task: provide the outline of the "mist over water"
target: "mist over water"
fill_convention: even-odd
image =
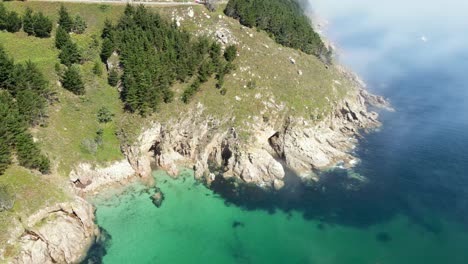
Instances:
[[[368,84],[368,88],[375,93],[384,95],[390,99],[397,112],[393,113],[382,113],[383,129],[381,133],[369,135],[361,145],[359,152],[363,162],[358,168],[375,181],[385,182],[383,189],[387,189],[404,202],[408,214],[421,218],[415,211],[443,212],[447,216],[468,224],[468,133],[468,84],[466,75],[468,66],[468,36],[465,32],[468,24],[465,13],[468,8],[468,2],[459,0],[439,1],[379,1],[361,0],[351,1],[309,0],[309,7],[326,22],[325,34],[337,45],[339,60],[360,74]]]
[[[163,173],[154,173],[158,183],[166,198],[161,208],[154,207],[149,198],[152,193],[141,186],[133,187],[123,194],[96,202],[98,224],[108,232],[110,238],[101,249],[94,252],[103,263],[244,263],[391,264],[468,263],[468,81],[466,75],[468,63],[468,20],[465,13],[468,9],[468,2],[451,0],[445,1],[428,1],[314,0],[308,6],[326,22],[324,33],[337,47],[338,60],[359,74],[367,82],[369,91],[388,97],[397,112],[381,112],[382,128],[377,132],[366,135],[355,152],[361,161],[352,172],[340,170],[325,172],[323,183],[312,188],[300,185],[294,175],[290,172],[286,186],[281,192],[268,193],[246,186],[236,189],[228,182],[217,180],[213,186],[213,191],[193,181],[192,172],[186,171],[175,181]],[[348,176],[351,172],[367,177],[367,184],[362,185]]]

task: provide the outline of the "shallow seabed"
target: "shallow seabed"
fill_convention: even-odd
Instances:
[[[162,172],[154,172],[159,187],[165,193],[165,199],[161,208],[156,208],[150,199],[152,191],[137,183],[127,187],[125,193],[104,195],[95,200],[98,224],[111,236],[106,248],[107,254],[102,258],[102,263],[318,263],[351,264],[370,263],[374,264],[399,263],[465,263],[468,258],[468,235],[462,231],[462,227],[452,223],[438,222],[441,232],[431,232],[400,215],[384,223],[379,223],[365,228],[337,225],[330,225],[325,222],[316,220],[307,220],[297,211],[286,213],[280,210],[270,213],[264,210],[245,210],[233,205],[226,205],[224,200],[203,185],[196,182],[191,171],[184,171],[176,181]]]

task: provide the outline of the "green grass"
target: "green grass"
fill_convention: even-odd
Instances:
[[[119,119],[122,114],[122,107],[117,89],[109,86],[105,74],[100,77],[95,76],[92,72],[93,63],[98,59],[99,49],[89,50],[93,35],[98,36],[106,18],[113,20],[119,17],[124,7],[114,5],[103,8],[97,4],[90,5],[86,4],[66,4],[67,8],[72,16],[79,14],[86,20],[88,27],[84,34],[80,35],[73,34],[72,38],[89,60],[81,66],[81,72],[86,85],[86,95],[80,97],[72,94],[59,86],[59,78],[55,71],[55,64],[59,62],[58,57],[59,52],[54,45],[54,37],[42,39],[28,36],[21,32],[13,34],[1,32],[0,39],[8,53],[19,62],[30,60],[38,64],[41,71],[45,73],[50,82],[50,87],[57,95],[57,102],[50,106],[48,123],[45,128],[34,129],[35,135],[40,141],[44,150],[53,162],[57,172],[66,177],[77,162],[105,163],[123,158],[119,147],[120,143],[116,135],[117,127],[114,123],[101,126],[97,121],[96,115],[99,108],[106,106],[116,115],[115,119]],[[10,2],[5,4],[8,10],[13,10],[22,13],[27,5],[35,11],[41,11],[55,21],[60,3],[40,2]],[[104,143],[94,155],[82,149],[82,141],[88,139],[94,139],[96,132],[99,128],[104,129]]]
[[[242,139],[249,140],[249,127],[257,122],[253,117],[273,119],[279,119],[283,116],[300,116],[314,120],[329,114],[334,103],[342,99],[349,91],[350,82],[333,67],[327,67],[315,57],[293,49],[283,47],[270,38],[267,33],[243,27],[235,20],[222,15],[222,7],[212,14],[200,6],[192,7],[195,11],[195,15],[192,19],[187,15],[189,7],[179,7],[171,10],[176,16],[183,17],[182,26],[189,31],[199,34],[207,34],[214,37],[216,30],[220,28],[227,29],[237,41],[239,55],[235,61],[238,69],[225,78],[226,95],[222,96],[215,87],[215,82],[211,81],[203,85],[201,91],[192,100],[188,107],[178,102],[163,106],[157,117],[159,121],[161,117],[174,116],[174,112],[183,112],[201,103],[206,108],[205,115],[231,121],[227,122],[224,126],[234,126],[243,133]],[[264,105],[272,99],[276,105],[285,105],[280,109]],[[177,85],[175,90],[179,95],[185,86]],[[256,82],[255,88],[251,89],[247,88],[250,81]],[[297,64],[292,64],[289,58],[294,58]],[[261,95],[261,99],[255,96]],[[342,84],[337,84],[335,80]]]
[[[146,119],[123,112],[117,89],[107,85],[106,75],[99,77],[93,75],[92,70],[94,61],[98,60],[98,49],[90,49],[92,37],[99,35],[107,17],[115,22],[123,12],[125,5],[110,5],[75,3],[64,3],[72,16],[79,14],[86,20],[88,27],[83,35],[71,35],[89,60],[80,67],[86,84],[86,96],[75,96],[59,86],[59,78],[55,72],[55,65],[58,61],[58,51],[54,46],[54,38],[42,39],[27,36],[23,33],[10,33],[0,32],[0,39],[9,54],[20,62],[31,60],[37,64],[50,80],[51,89],[56,92],[58,101],[49,107],[48,125],[43,128],[34,129],[34,133],[53,162],[55,171],[66,177],[78,162],[88,162],[103,164],[123,157],[119,149],[120,142],[116,133],[123,130],[130,138],[135,139],[143,124],[151,120],[166,122],[193,110],[200,102],[206,108],[204,115],[226,120],[224,126],[236,126],[242,133],[243,139],[248,140],[250,126],[263,119],[275,120],[287,115],[298,116],[314,119],[328,115],[333,104],[347,94],[349,83],[334,67],[327,68],[317,58],[292,49],[283,47],[278,44],[265,33],[243,27],[235,20],[222,15],[222,7],[212,14],[202,6],[152,7],[168,17],[183,17],[182,27],[191,32],[213,36],[215,31],[220,28],[227,29],[236,40],[240,56],[234,61],[238,69],[225,78],[226,95],[221,95],[213,79],[202,85],[202,89],[187,106],[178,99],[188,84],[176,84],[173,88],[176,93],[176,99],[173,103],[161,105],[158,112]],[[27,5],[36,11],[41,11],[56,21],[57,11],[62,3],[42,2],[8,2],[4,5],[10,10],[14,10],[23,13]],[[82,148],[82,140],[92,140],[99,128],[104,129],[104,143],[94,155]],[[96,113],[101,106],[106,106],[116,115],[114,123],[102,125],[97,122]],[[188,9],[194,9],[195,17],[188,17]],[[246,88],[249,82],[257,83],[253,89]],[[292,64],[288,58],[294,58],[297,64]],[[338,86],[334,80],[343,84]]]

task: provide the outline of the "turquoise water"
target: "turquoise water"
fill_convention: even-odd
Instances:
[[[370,91],[388,96],[397,112],[381,112],[383,128],[362,138],[355,154],[362,160],[353,171],[369,179],[364,186],[349,177],[349,172],[338,170],[327,172],[319,186],[309,187],[298,184],[297,178],[289,172],[285,188],[275,194],[244,186],[235,192],[231,183],[217,180],[210,190],[194,181],[190,171],[186,171],[176,181],[159,172],[155,173],[156,181],[166,197],[161,208],[156,208],[150,200],[151,192],[141,185],[134,184],[120,194],[110,193],[96,199],[98,224],[109,234],[109,240],[91,249],[90,254],[97,262],[110,263],[292,263],[333,264],[468,264],[468,102],[468,82],[466,73],[468,68],[468,42],[466,13],[468,2],[457,0],[435,1],[313,0],[311,5],[330,22],[326,33],[338,46],[341,61],[358,72],[368,84]]]
[[[321,263],[326,264],[367,263],[371,264],[400,263],[466,263],[468,239],[459,226],[452,223],[438,222],[445,232],[432,233],[413,223],[403,216],[396,216],[390,221],[365,228],[359,228],[337,225],[330,225],[322,221],[312,220],[305,220],[301,213],[293,211],[288,213],[277,211],[271,214],[264,210],[244,210],[236,206],[226,206],[224,200],[202,185],[195,182],[191,171],[186,171],[175,181],[161,171],[154,174],[166,198],[160,208],[156,208],[150,200],[151,192],[143,186],[136,183],[126,189],[124,193],[119,195],[112,194],[104,195],[96,200],[98,223],[112,236],[106,248],[107,253],[102,260],[103,263]]]

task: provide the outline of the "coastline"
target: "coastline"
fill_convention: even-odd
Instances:
[[[242,140],[236,128],[228,123],[229,120],[205,120],[203,105],[198,105],[191,114],[180,116],[164,123],[154,122],[142,132],[134,144],[121,147],[126,159],[114,163],[107,167],[97,167],[84,163],[78,164],[69,176],[70,183],[76,195],[74,199],[87,208],[86,220],[76,216],[75,210],[67,210],[71,205],[59,205],[42,210],[28,219],[29,227],[35,226],[40,222],[47,222],[46,229],[37,232],[52,234],[58,232],[53,227],[60,228],[55,217],[58,213],[74,225],[86,222],[87,227],[75,232],[82,235],[80,246],[74,249],[72,245],[57,243],[60,248],[49,251],[47,235],[35,235],[25,231],[18,239],[21,254],[12,263],[29,263],[27,256],[34,256],[38,253],[45,264],[49,260],[69,263],[78,261],[84,258],[87,251],[97,240],[99,235],[94,219],[94,212],[90,204],[79,197],[86,198],[97,194],[102,190],[125,186],[129,183],[139,180],[153,186],[152,164],[176,177],[179,173],[179,167],[194,168],[196,179],[204,182],[210,187],[218,174],[223,174],[225,179],[233,179],[238,182],[253,185],[262,190],[280,190],[284,187],[286,170],[290,170],[301,176],[305,183],[321,181],[319,177],[311,172],[315,170],[324,170],[342,163],[347,167],[353,167],[356,159],[350,152],[358,143],[360,132],[380,126],[377,113],[368,110],[368,105],[386,108],[390,105],[382,98],[368,93],[365,89],[365,85],[356,74],[337,64],[332,66],[337,68],[354,86],[346,88],[350,91],[346,98],[338,102],[329,102],[335,106],[327,116],[284,116],[284,105],[280,102],[268,102],[268,107],[280,113],[266,121],[261,115],[254,116],[255,124],[248,127],[253,136],[247,141]],[[334,85],[339,86],[344,85],[336,80]]]

